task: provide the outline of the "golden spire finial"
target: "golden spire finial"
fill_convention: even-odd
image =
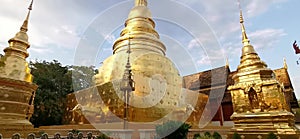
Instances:
[[[286,58],[284,58],[284,68],[287,69],[288,69],[288,64],[287,66]]]
[[[244,45],[245,46],[249,45],[250,43],[250,41],[247,36],[244,24],[244,20],[241,6],[240,1],[238,0],[238,3],[240,11],[240,21],[242,32],[242,42]]]
[[[33,0],[32,0],[28,8],[28,13],[24,22],[23,23],[23,24],[20,29],[21,31],[26,32],[27,32],[28,28],[28,22],[30,14],[31,9],[32,11]]]
[[[147,0],[135,0],[135,6],[147,6],[148,2],[147,4]]]
[[[125,27],[120,34],[120,36],[115,42],[113,46],[113,54],[120,52],[126,51],[127,50],[126,46],[128,46],[124,43],[127,43],[129,36],[132,43],[130,47],[131,47],[132,53],[136,50],[139,50],[155,52],[159,54],[165,55],[166,53],[166,49],[165,45],[161,42],[158,32],[155,29],[155,22],[153,21],[150,9],[147,6],[147,0],[135,0],[135,5],[131,10],[126,21],[125,26]],[[143,45],[145,44],[151,44],[149,45]],[[129,34],[130,31],[130,36]]]
[[[227,57],[226,60],[226,65],[224,66],[229,67],[229,61]]]

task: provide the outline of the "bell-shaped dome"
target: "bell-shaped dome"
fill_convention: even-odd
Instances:
[[[122,118],[122,107],[123,103],[122,99],[124,92],[120,91],[119,81],[121,81],[125,71],[129,69],[125,68],[129,60],[131,65],[130,69],[133,75],[133,79],[135,86],[135,90],[130,93],[129,104],[136,115],[132,117],[129,121],[134,122],[152,122],[161,119],[172,111],[178,104],[182,86],[182,80],[177,69],[170,59],[165,56],[166,50],[165,45],[160,41],[159,35],[155,29],[155,24],[151,17],[151,13],[147,6],[147,0],[136,0],[135,7],[130,12],[125,24],[125,27],[120,34],[120,37],[115,42],[113,46],[113,55],[106,59],[103,64],[99,69],[99,73],[94,76],[96,86],[101,86],[111,82],[114,85],[109,89],[114,91],[109,93],[105,92],[103,96],[112,96],[107,100],[103,100],[104,102],[108,101],[110,102],[109,107],[112,112]],[[114,100],[112,103],[109,99]],[[130,55],[128,53],[130,47]]]

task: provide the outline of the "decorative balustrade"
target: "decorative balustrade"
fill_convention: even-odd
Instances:
[[[49,135],[46,133],[42,133],[41,135],[37,135],[33,133],[28,134],[26,137],[22,137],[19,133],[16,133],[11,136],[11,138],[3,138],[2,134],[0,134],[0,139],[96,139],[105,135],[109,138],[107,139],[131,139],[132,137],[132,133],[136,130],[101,130],[101,133],[99,134],[93,134],[92,132],[88,132],[85,134],[82,132],[75,133],[71,132],[68,132],[66,136],[63,136],[63,135],[59,133],[55,133],[54,135]]]
[[[76,133],[70,132],[67,135],[63,136],[63,135],[59,133],[55,133],[54,135],[49,135],[46,133],[40,134],[42,135],[37,135],[33,133],[28,134],[27,136],[22,138],[20,134],[18,133],[13,134],[10,138],[4,138],[1,133],[0,135],[0,139],[98,139],[106,139],[106,138],[101,138],[104,134],[110,137],[107,138],[108,139],[132,139],[132,135],[135,130],[101,130],[101,134],[97,133],[98,134],[91,132],[80,132]],[[140,129],[138,130],[137,130],[139,134],[139,139],[154,139],[156,134],[155,129]],[[193,138],[195,134],[199,134],[203,135],[206,132],[210,132],[211,134],[215,131],[211,130],[193,129],[191,129],[188,134],[187,139],[193,139]],[[220,133],[223,139],[227,139],[227,134],[229,130],[228,131],[224,129],[216,132]],[[264,135],[257,135],[257,139],[263,139],[262,136]],[[244,139],[248,139],[248,138],[242,135],[241,138]],[[277,139],[280,139],[279,135]]]
[[[76,134],[75,134],[71,132],[70,132],[66,135],[68,136],[63,136],[59,133],[57,133],[52,136],[50,136],[46,133],[43,134],[38,137],[39,136],[37,136],[33,133],[29,134],[27,137],[23,138],[22,138],[20,134],[18,133],[13,134],[11,138],[3,138],[2,134],[0,134],[0,139],[95,139],[100,135],[94,135],[90,132],[85,135],[84,134],[80,132]],[[109,139],[119,139],[118,135],[115,135],[113,136],[117,138],[109,137]]]

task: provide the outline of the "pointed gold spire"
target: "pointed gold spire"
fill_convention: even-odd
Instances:
[[[287,66],[286,58],[284,58],[284,69],[288,69],[288,64]]]
[[[21,52],[25,55],[25,58],[29,56],[29,55],[26,50],[27,49],[31,46],[30,45],[28,41],[28,37],[27,33],[28,29],[28,25],[31,9],[32,11],[33,0],[31,0],[31,2],[28,8],[28,12],[26,17],[21,27],[19,32],[15,35],[16,36],[8,41],[10,43],[18,41],[18,42],[22,42],[24,45],[24,47]],[[4,50],[5,52],[11,50],[9,49],[13,49],[14,48],[11,48],[15,46],[11,45],[12,46],[7,48]]]
[[[242,33],[242,42],[244,45],[245,46],[250,45],[250,41],[247,36],[246,31],[244,24],[244,20],[242,10],[240,5],[240,1],[238,4],[239,4],[240,14],[240,21]]]
[[[240,1],[238,0],[238,2],[240,13],[240,20],[242,35],[242,41],[244,48],[243,46],[242,55],[243,56],[253,53],[251,54],[256,54],[256,52],[252,45],[251,46],[250,41],[247,36],[246,31],[244,24],[244,20],[241,6]]]
[[[28,67],[28,62],[27,64],[26,59],[29,55],[30,54],[26,51],[30,46],[28,39],[27,30],[28,32],[28,23],[30,15],[31,9],[32,11],[33,0],[31,0],[31,2],[28,8],[28,12],[26,17],[21,27],[20,26],[20,31],[12,38],[8,41],[10,46],[4,49],[5,55],[3,59],[1,59],[1,63],[3,63],[0,70],[0,74],[4,77],[12,79],[20,80],[30,82],[32,82],[32,76]]]
[[[135,6],[147,6],[148,4],[147,0],[135,0]]]
[[[229,67],[229,61],[227,57],[226,60],[226,65],[224,66]]]
[[[240,14],[240,21],[242,33],[242,44],[243,42],[242,54],[240,64],[238,67],[238,71],[243,72],[250,71],[256,69],[263,69],[267,68],[267,64],[262,61],[261,60],[259,56],[252,45],[251,46],[250,41],[247,36],[246,31],[244,24],[244,20],[241,5],[239,0],[238,1],[239,8]]]
[[[28,30],[28,23],[30,15],[31,9],[32,11],[33,0],[32,0],[28,8],[28,12],[25,20],[23,23],[23,24],[20,29],[22,31],[27,32]]]
[[[28,48],[29,46],[28,37],[27,33],[28,29],[28,25],[31,9],[32,11],[33,0],[32,0],[28,8],[28,12],[26,17],[24,21],[23,22],[22,27],[21,25],[20,30],[15,36],[15,37],[8,41],[10,42],[15,40],[28,44]]]

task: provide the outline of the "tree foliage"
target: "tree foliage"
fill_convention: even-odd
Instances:
[[[234,132],[232,139],[241,139],[241,136],[236,132]]]
[[[277,139],[278,138],[277,135],[276,135],[272,132],[270,132],[267,137],[267,139]]]
[[[204,136],[202,136],[198,133],[194,135],[193,139],[222,139],[221,135],[217,132],[214,132],[212,136],[210,132],[206,132],[202,135]]]
[[[54,125],[58,125],[62,124],[63,116],[65,112],[66,102],[66,95],[75,91],[87,88],[91,86],[93,81],[93,77],[97,72],[93,66],[88,67],[84,66],[62,66],[62,64],[55,60],[51,62],[44,61],[40,61],[30,62],[31,73],[34,77],[34,82],[39,86],[36,92],[34,104],[35,109],[33,114],[30,120],[34,125],[36,127],[41,126]]]
[[[194,134],[193,139],[200,139],[201,137],[202,136],[198,133],[196,134]]]
[[[39,86],[36,92],[34,104],[35,109],[33,114],[30,120],[34,125],[36,127],[40,126],[53,125],[58,125],[62,124],[62,119],[66,102],[66,94],[73,92],[72,87],[72,80],[70,72],[68,72],[68,67],[62,65],[57,61],[55,60],[51,62],[42,61],[42,62],[35,61],[37,62],[30,62],[31,72],[34,77],[34,82]]]
[[[214,139],[222,139],[221,135],[217,132],[214,132],[212,136]]]
[[[69,72],[71,72],[72,76],[72,78],[73,90],[76,91],[84,89],[92,86],[93,84],[93,76],[98,73],[94,66],[69,66]]]
[[[169,121],[161,125],[156,126],[156,132],[159,138],[164,137],[166,137],[163,139],[186,139],[187,137],[188,132],[191,127],[192,126],[186,123],[183,123],[179,121]]]

